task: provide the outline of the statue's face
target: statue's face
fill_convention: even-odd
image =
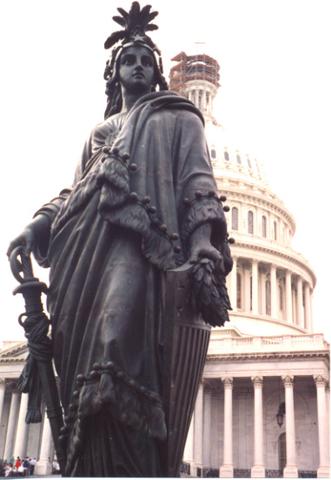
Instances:
[[[121,84],[127,92],[137,94],[137,93],[144,94],[150,92],[155,78],[155,63],[153,55],[148,49],[141,46],[130,46],[122,52],[119,61],[118,77]]]

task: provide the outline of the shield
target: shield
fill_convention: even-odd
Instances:
[[[168,430],[167,445],[164,453],[165,475],[171,477],[179,476],[179,472],[187,436],[195,404],[199,383],[201,379],[208,348],[211,326],[205,323],[195,307],[192,297],[192,264],[185,264],[177,269],[165,272],[165,276],[163,313],[165,318],[164,335],[164,380],[163,387],[166,417]]]

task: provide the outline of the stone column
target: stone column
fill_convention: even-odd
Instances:
[[[18,412],[20,396],[20,393],[16,391],[13,391],[12,394],[8,421],[6,438],[4,451],[3,458],[8,460],[12,455],[15,455],[14,449],[14,445],[16,430]]]
[[[296,293],[294,289],[292,289],[292,312],[293,324],[296,324],[297,322],[296,304]]]
[[[204,388],[203,383],[200,383],[196,400],[194,412],[194,447],[193,449],[194,453],[191,476],[197,476],[198,468],[203,469],[203,457],[202,459],[203,451],[203,408],[204,392]]]
[[[41,446],[40,451],[39,458],[36,464],[34,472],[35,475],[47,475],[51,474],[52,470],[52,460],[53,444],[50,423],[45,411],[44,420],[42,434]]]
[[[302,278],[298,276],[297,283],[297,323],[300,327],[304,327],[304,323],[303,306],[303,291]]]
[[[191,465],[193,463],[194,455],[194,415],[193,415],[191,420],[189,429],[185,446],[183,458],[184,462],[188,463]]]
[[[277,287],[276,266],[271,264],[270,269],[270,275],[271,295],[271,317],[274,318],[278,318],[278,302]]]
[[[258,261],[256,260],[252,260],[252,313],[254,314],[258,314],[258,302],[259,300],[258,295],[259,290],[258,279]]]
[[[230,377],[222,378],[224,386],[224,437],[223,463],[219,472],[221,477],[226,477],[233,478],[233,446],[232,433],[233,425],[232,402],[233,378]]]
[[[319,452],[319,467],[317,473],[317,477],[325,477],[330,478],[329,458],[328,445],[328,424],[327,413],[326,390],[326,385],[327,381],[323,376],[319,375],[314,377],[317,393],[317,402],[318,424]]]
[[[237,309],[237,257],[233,257],[233,266],[232,270],[230,274],[230,293],[231,297],[230,298],[232,309],[235,310]]]
[[[289,323],[293,323],[293,317],[292,312],[293,314],[292,303],[292,275],[291,273],[288,269],[286,272],[286,288],[285,286],[286,294],[286,321]]]
[[[28,425],[29,424],[25,423],[25,418],[28,407],[28,393],[21,393],[21,400],[20,409],[18,417],[17,428],[16,432],[15,449],[14,447],[15,456],[25,457],[26,453],[26,446],[28,430]]]
[[[263,445],[263,377],[252,377],[252,381],[254,385],[254,464],[251,470],[251,477],[258,478],[256,477],[264,478],[265,476],[264,454]]]
[[[203,444],[203,465],[207,468],[211,468],[211,445],[210,447],[211,437],[212,418],[211,409],[211,393],[209,389],[205,389],[204,398],[204,430],[203,435],[206,440]]]
[[[2,415],[4,402],[5,394],[5,379],[0,377],[0,423],[1,421]]]
[[[26,414],[27,410],[28,398],[28,394],[22,392],[17,426],[17,430],[15,443],[14,452],[15,457],[19,455],[22,459],[26,454],[26,445],[27,441],[28,425],[25,421]]]
[[[294,405],[293,385],[293,381],[294,377],[287,375],[282,378],[285,389],[285,407],[286,413],[285,417],[286,425],[286,455],[287,461],[286,466],[284,469],[283,476],[285,477],[298,478],[298,471],[296,461],[296,447],[295,428]]]
[[[305,283],[305,327],[310,333],[312,330],[311,310],[311,291],[309,283]]]

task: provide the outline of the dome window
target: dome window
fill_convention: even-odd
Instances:
[[[211,148],[211,157],[212,159],[216,159],[216,152],[215,148]]]
[[[263,215],[262,218],[262,235],[265,239],[267,236],[267,219],[265,215]]]
[[[278,222],[274,221],[274,240],[277,240],[277,223]]]
[[[236,157],[237,163],[241,165],[242,161],[241,163],[241,158],[239,154],[237,154]]]
[[[247,163],[250,170],[252,167],[251,162],[249,157],[247,157]]]
[[[227,162],[228,161],[230,160],[229,155],[229,154],[226,150],[224,153],[224,158]]]
[[[250,234],[254,234],[254,215],[252,211],[248,211],[248,233]]]
[[[237,207],[233,207],[232,210],[232,230],[238,230],[238,209]]]

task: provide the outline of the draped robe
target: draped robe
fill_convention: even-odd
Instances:
[[[167,432],[162,399],[162,372],[166,367],[163,363],[163,326],[166,321],[161,303],[163,271],[174,268],[188,260],[191,234],[198,227],[207,222],[212,225],[212,242],[221,252],[226,238],[226,227],[222,205],[218,198],[206,143],[201,115],[191,102],[172,93],[151,93],[138,100],[127,116],[121,114],[109,118],[94,129],[85,147],[72,189],[63,191],[60,196],[40,209],[37,213],[47,215],[52,223],[50,237],[35,253],[41,264],[50,266],[50,284],[48,296],[48,308],[51,320],[55,363],[61,386],[61,397],[66,423],[63,441],[67,452],[66,476],[163,476],[162,451]]]

